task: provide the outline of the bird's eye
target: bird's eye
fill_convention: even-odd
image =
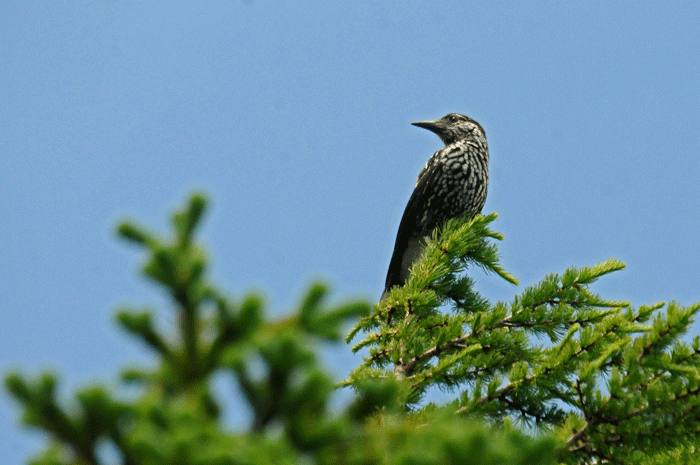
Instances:
[[[458,119],[455,115],[451,115],[449,118],[450,121],[452,122],[456,122]]]

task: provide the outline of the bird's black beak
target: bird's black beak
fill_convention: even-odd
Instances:
[[[410,123],[413,125],[422,128],[426,129],[432,132],[437,133],[441,128],[437,121],[420,121],[422,122],[418,122]]]

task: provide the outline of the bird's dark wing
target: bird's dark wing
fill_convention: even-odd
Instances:
[[[407,270],[403,270],[403,259],[409,248],[416,246],[421,239],[426,226],[421,224],[426,208],[427,201],[433,190],[432,184],[441,166],[429,163],[420,174],[415,188],[409,200],[402,217],[396,239],[393,253],[388,270],[382,300],[391,287],[404,284],[402,277]]]

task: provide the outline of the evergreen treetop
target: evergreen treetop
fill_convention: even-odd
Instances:
[[[313,283],[294,312],[283,318],[271,319],[257,294],[234,300],[207,278],[207,255],[194,237],[207,205],[204,195],[194,195],[182,210],[173,215],[173,238],[163,239],[128,221],[119,226],[119,235],[147,253],[143,274],[170,294],[176,325],[170,331],[156,327],[151,310],[121,309],[116,323],[158,355],[155,367],[124,370],[122,381],[139,386],[138,396],[125,396],[118,387],[95,385],[77,392],[73,403],[65,406],[57,400],[57,376],[45,373],[33,380],[15,372],[6,376],[6,387],[22,407],[24,424],[47,432],[47,447],[31,464],[111,464],[102,451],[107,442],[116,452],[118,462],[125,464],[255,464],[259,463],[378,464],[390,463],[551,464],[649,464],[698,462],[700,340],[696,336],[690,344],[681,340],[700,307],[660,303],[635,309],[626,302],[606,300],[589,289],[598,278],[625,267],[613,258],[592,267],[574,268],[547,276],[507,302],[491,302],[479,294],[465,269],[477,267],[514,284],[518,281],[501,267],[496,242],[501,236],[490,229],[496,214],[447,222],[433,237],[404,287],[394,288],[380,304],[355,301],[329,306],[327,285]],[[366,354],[362,363],[337,385],[317,357],[320,342],[340,345],[347,322],[356,322],[347,339],[357,341],[352,349]],[[222,417],[222,409],[236,416],[245,414],[221,403],[212,392],[212,377],[229,373],[250,411],[250,425],[243,430],[230,430]],[[329,408],[330,397],[340,385],[354,389],[355,399],[337,412]],[[451,393],[451,400],[442,405],[426,403],[426,393],[432,388]]]

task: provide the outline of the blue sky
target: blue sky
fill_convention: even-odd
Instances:
[[[132,218],[158,232],[168,232],[168,214],[194,190],[206,191],[213,201],[200,236],[213,257],[212,278],[236,297],[253,289],[263,292],[274,314],[291,309],[309,282],[322,277],[332,284],[334,300],[379,297],[398,224],[419,170],[441,143],[435,136],[408,123],[459,112],[478,120],[487,132],[491,156],[489,194],[484,211],[500,213],[495,228],[506,235],[501,247],[504,265],[521,279],[520,289],[485,275],[478,278],[481,291],[490,298],[506,300],[549,273],[616,257],[629,267],[593,287],[608,298],[631,300],[634,305],[676,299],[684,305],[700,300],[700,10],[698,2],[407,2],[391,5],[374,2],[295,2],[294,8],[275,2],[250,0],[241,2],[6,2],[0,22],[0,163],[0,372],[19,368],[31,375],[48,368],[61,372],[62,394],[96,380],[116,385],[119,370],[132,363],[149,361],[148,353],[114,327],[113,314],[120,305],[153,306],[168,324],[167,300],[137,275],[142,256],[115,238],[114,227],[122,218]],[[11,464],[25,459],[42,443],[38,435],[19,430],[17,406],[3,393],[0,400],[0,450]],[[352,366],[353,358],[340,354],[335,369],[340,379]]]

